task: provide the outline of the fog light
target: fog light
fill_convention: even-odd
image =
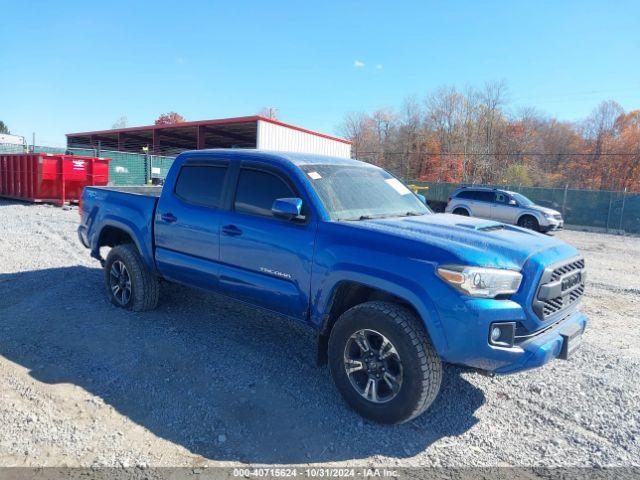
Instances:
[[[491,324],[489,335],[489,343],[492,345],[504,347],[513,347],[515,338],[515,334],[516,322],[501,322]]]
[[[501,336],[501,332],[500,328],[496,327],[494,327],[491,332],[491,340],[495,342],[495,341],[499,340],[500,336]]]

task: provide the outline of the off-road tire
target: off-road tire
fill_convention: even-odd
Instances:
[[[534,217],[530,215],[523,215],[518,221],[518,226],[535,231],[539,232],[541,231],[540,226],[538,220]]]
[[[364,417],[381,423],[394,424],[406,422],[422,414],[434,401],[439,391],[442,379],[442,363],[433,346],[421,321],[408,308],[395,303],[379,301],[371,301],[354,306],[340,316],[330,333],[328,352],[330,370],[336,386],[346,402],[357,412]],[[352,334],[362,329],[371,329],[381,333],[391,342],[396,349],[402,362],[402,383],[397,395],[386,403],[375,403],[364,398],[353,386],[346,372],[344,362],[345,348]]]
[[[157,277],[147,269],[135,245],[131,244],[122,244],[111,249],[107,257],[104,268],[106,292],[111,302],[116,306],[134,311],[140,311],[151,310],[157,307],[159,299],[159,282]],[[123,305],[116,299],[110,285],[110,273],[112,266],[116,261],[122,262],[125,266],[129,274],[131,281],[131,295],[127,304]]]

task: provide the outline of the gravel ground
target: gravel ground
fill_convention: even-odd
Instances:
[[[327,369],[315,367],[313,333],[301,326],[213,295],[174,286],[164,288],[159,309],[139,315],[112,307],[103,293],[102,271],[76,239],[77,211],[0,201],[0,466],[179,466],[200,467],[205,465],[343,463],[352,465],[419,466],[636,466],[640,464],[640,280],[640,238],[567,231],[557,236],[577,246],[586,257],[589,273],[584,309],[591,319],[582,347],[569,362],[556,361],[541,369],[512,376],[490,378],[448,366],[442,392],[427,414],[403,426],[382,426],[365,421],[347,408],[334,388]]]

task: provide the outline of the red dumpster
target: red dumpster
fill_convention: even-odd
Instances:
[[[76,202],[81,198],[82,190],[85,186],[107,185],[109,178],[109,159],[85,156],[39,153],[29,154],[0,154],[0,197],[14,198],[28,201],[53,203],[61,205],[70,202]]]

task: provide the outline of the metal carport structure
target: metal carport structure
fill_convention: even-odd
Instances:
[[[185,150],[212,148],[253,148],[323,154],[348,158],[351,153],[351,142],[346,140],[281,122],[270,118],[255,115],[242,117],[186,122],[167,125],[156,125],[66,134],[68,148],[96,148],[126,152],[139,153],[143,151],[159,155],[175,155]]]

